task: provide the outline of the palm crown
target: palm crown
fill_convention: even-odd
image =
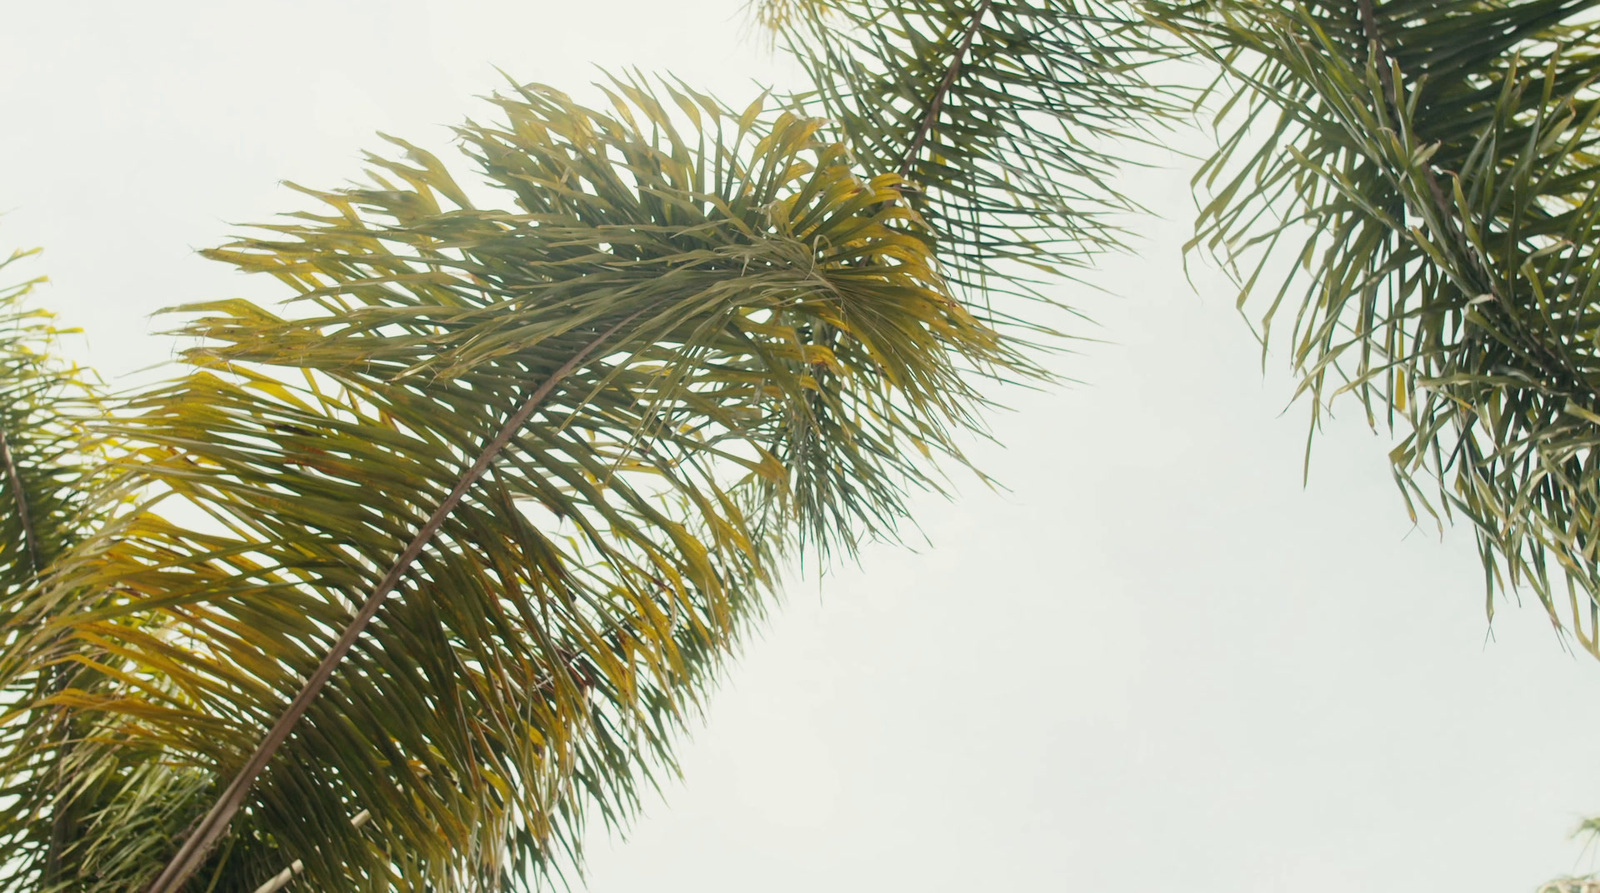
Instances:
[[[1595,437],[1600,418],[1591,299],[1595,35],[1582,1],[1118,4],[1085,0],[773,0],[755,11],[802,62],[815,89],[733,108],[677,82],[609,81],[610,110],[588,109],[549,87],[515,86],[494,99],[495,120],[456,130],[485,191],[464,185],[443,161],[404,142],[369,160],[370,186],[304,193],[315,205],[208,255],[282,281],[293,297],[279,309],[233,300],[180,308],[197,342],[177,379],[112,402],[43,352],[51,331],[21,306],[26,286],[1,294],[0,589],[5,598],[0,878],[31,890],[277,890],[301,877],[325,889],[497,889],[527,886],[573,865],[585,819],[624,822],[713,673],[753,621],[785,559],[893,536],[909,489],[939,486],[938,462],[963,464],[959,438],[981,426],[980,378],[1046,378],[1032,345],[1051,336],[1036,285],[1119,243],[1116,139],[1141,139],[1177,114],[1184,91],[1161,80],[1170,56],[1199,53],[1216,70],[1224,137],[1200,184],[1211,192],[1195,240],[1239,270],[1246,302],[1286,257],[1301,262],[1260,310],[1262,338],[1297,298],[1289,342],[1313,408],[1350,394],[1401,433],[1395,473],[1416,508],[1465,516],[1479,532],[1490,586],[1526,584],[1596,653]]]

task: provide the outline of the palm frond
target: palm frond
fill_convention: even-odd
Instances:
[[[1314,408],[1353,395],[1376,425],[1380,417],[1404,437],[1392,455],[1397,478],[1415,512],[1459,513],[1476,527],[1491,599],[1498,588],[1530,585],[1556,621],[1598,656],[1595,607],[1600,601],[1600,328],[1596,228],[1600,220],[1600,155],[1596,154],[1600,42],[1588,0],[1394,2],[1336,4],[1224,3],[1166,7],[1165,20],[1225,67],[1225,81],[1243,91],[1221,149],[1199,176],[1212,193],[1195,240],[1241,270],[1243,305],[1277,262],[1299,261],[1259,311],[1265,342],[1286,305],[1295,309],[1288,344]],[[1428,497],[1427,478],[1438,481],[1438,501]]]
[[[1170,92],[1145,81],[1143,70],[1165,52],[1130,5],[1094,0],[772,0],[757,7],[759,18],[777,27],[816,85],[801,101],[817,103],[833,121],[868,170],[897,172],[910,181],[912,203],[941,237],[940,254],[953,280],[978,292],[1037,294],[1030,284],[1039,273],[1068,273],[1121,238],[1113,217],[1132,208],[1112,182],[1122,166],[1116,142],[1147,137],[1150,127],[1174,110]]]
[[[80,523],[81,489],[79,479],[93,454],[81,422],[101,412],[98,394],[81,371],[52,355],[53,344],[60,335],[47,312],[28,305],[28,296],[42,277],[0,288],[0,595],[6,598],[28,585],[74,540]],[[9,275],[11,266],[35,252],[16,252],[0,263],[0,275]]]
[[[74,890],[144,890],[181,839],[199,890],[250,890],[297,873],[321,889],[517,889],[574,864],[585,818],[624,822],[716,667],[760,608],[776,563],[796,549],[849,549],[862,535],[891,535],[907,486],[934,486],[922,456],[959,457],[956,436],[977,423],[969,373],[1028,374],[1030,368],[947,292],[924,223],[902,203],[894,174],[862,180],[819,122],[754,104],[739,113],[679,86],[654,93],[620,80],[604,113],[542,87],[495,98],[502,121],[459,128],[463,148],[509,209],[480,208],[438,159],[399,140],[405,159],[372,158],[372,187],[310,194],[323,206],[210,255],[283,280],[297,296],[277,312],[238,300],[190,307],[188,375],[138,396],[112,428],[133,446],[112,495],[144,498],[67,554],[15,622],[0,668],[14,691],[58,665],[71,668],[67,688],[26,708],[60,710],[61,723],[36,723],[0,771],[49,774],[87,817],[73,845]],[[285,729],[285,706],[300,694],[306,712]],[[272,729],[284,732],[275,755],[259,745]],[[206,808],[237,794],[238,814]],[[153,889],[183,883],[180,867]]]
[[[46,311],[30,306],[30,292],[43,278],[35,278],[0,288],[0,641],[10,648],[22,634],[15,619],[50,566],[99,520],[86,504],[89,477],[102,458],[99,440],[87,430],[103,411],[101,395],[85,373],[52,354],[60,334]],[[37,758],[21,755],[21,771],[0,774],[0,888],[17,889],[29,883],[55,883],[66,866],[64,848],[77,818],[71,808],[58,808],[50,790],[37,784],[46,767]],[[60,670],[45,668],[25,685],[0,694],[0,711],[50,696],[65,682]],[[0,753],[11,753],[26,732],[16,724],[0,725]],[[16,252],[0,263],[0,275],[11,276],[13,265],[34,252]],[[23,802],[48,804],[37,810],[14,808]]]

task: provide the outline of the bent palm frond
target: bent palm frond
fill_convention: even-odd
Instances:
[[[1275,337],[1274,321],[1292,306],[1291,355],[1316,408],[1349,394],[1404,434],[1391,459],[1408,501],[1429,511],[1460,512],[1476,526],[1492,602],[1495,588],[1527,584],[1590,652],[1600,655],[1595,623],[1600,588],[1600,266],[1600,157],[1597,153],[1600,47],[1591,0],[1456,1],[1424,4],[1367,0],[1357,3],[1230,2],[1166,7],[1166,20],[1221,63],[1243,94],[1221,149],[1200,175],[1212,192],[1196,240],[1243,269],[1243,304],[1275,263],[1299,262],[1260,311],[1264,339]],[[1441,503],[1432,505],[1419,478],[1437,479]]]
[[[278,311],[235,300],[191,308],[189,374],[136,398],[114,429],[134,446],[117,492],[145,499],[66,555],[15,623],[3,660],[12,691],[56,666],[71,668],[67,688],[29,707],[61,712],[56,726],[36,725],[0,770],[46,777],[88,816],[72,844],[73,890],[129,890],[146,886],[180,842],[216,831],[216,847],[190,847],[195,890],[253,890],[301,875],[320,889],[517,889],[573,863],[585,817],[624,821],[655,766],[670,765],[669,739],[770,588],[774,563],[797,548],[848,548],[863,535],[891,535],[907,486],[931,486],[921,456],[952,455],[979,402],[964,375],[1029,368],[946,292],[923,224],[900,200],[894,175],[863,181],[816,121],[753,106],[739,114],[687,89],[666,89],[667,106],[633,83],[614,83],[612,112],[591,111],[543,87],[495,98],[502,122],[459,128],[464,148],[508,210],[481,207],[434,156],[404,144],[406,160],[373,159],[375,186],[312,194],[324,207],[211,256],[283,280],[298,296]],[[202,819],[365,602],[382,605],[258,778],[245,783],[232,821]]]

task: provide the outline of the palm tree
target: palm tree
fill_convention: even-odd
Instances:
[[[903,134],[948,129],[951,142],[904,168],[926,196],[924,208],[958,247],[950,267],[989,283],[988,259],[1051,257],[1011,234],[1024,230],[1007,213],[1051,224],[1055,201],[1078,196],[1048,187],[1056,170],[1103,182],[1110,158],[1072,137],[1134,134],[1189,78],[1170,66],[1143,66],[1179,54],[1202,62],[1211,85],[1196,97],[1195,109],[1215,116],[1217,144],[1195,181],[1203,197],[1192,248],[1209,252],[1238,277],[1240,305],[1255,308],[1262,350],[1286,345],[1312,414],[1312,435],[1330,407],[1357,402],[1371,425],[1396,433],[1392,468],[1412,518],[1464,519],[1477,533],[1491,617],[1497,595],[1525,586],[1537,595],[1557,629],[1600,658],[1600,251],[1595,246],[1600,214],[1600,25],[1593,0],[1208,0],[1110,4],[1027,2],[919,3],[795,1],[769,14],[819,83],[818,98],[869,158]],[[917,86],[942,85],[921,107],[926,116],[883,114]],[[1070,72],[1099,59],[1117,59],[1110,82]],[[1066,121],[1064,142],[1032,128],[1054,117]],[[937,59],[949,60],[942,80],[926,70]],[[1150,82],[1123,80],[1141,69]]]
[[[460,127],[461,145],[509,211],[483,206],[432,156],[397,140],[404,159],[372,157],[372,187],[307,193],[322,205],[210,256],[284,281],[296,296],[276,312],[238,300],[188,307],[186,374],[120,400],[93,432],[108,461],[60,455],[71,417],[51,414],[72,377],[36,356],[37,329],[12,327],[14,412],[4,417],[16,485],[7,487],[6,638],[0,655],[8,712],[1,833],[8,890],[275,890],[298,876],[333,889],[521,887],[570,863],[586,816],[621,822],[668,753],[669,739],[733,643],[755,618],[783,556],[851,549],[864,536],[892,536],[907,487],[937,485],[920,456],[959,458],[954,437],[977,423],[972,375],[1034,376],[1037,368],[948,293],[926,224],[900,200],[898,175],[864,176],[818,121],[758,102],[737,112],[685,87],[614,81],[612,112],[593,111],[548,88],[521,88],[496,99],[500,121]]]
[[[1241,304],[1258,304],[1263,349],[1284,336],[1273,325],[1297,299],[1287,343],[1316,420],[1333,403],[1355,397],[1370,420],[1400,432],[1393,469],[1413,512],[1466,518],[1478,534],[1490,594],[1526,584],[1586,650],[1599,656],[1600,534],[1600,382],[1594,239],[1600,167],[1595,150],[1600,41],[1592,0],[1369,0],[1303,3],[1249,0],[1125,4],[790,1],[769,3],[766,18],[783,32],[818,84],[815,100],[839,121],[859,154],[887,167],[899,159],[928,218],[946,235],[946,262],[961,281],[1005,281],[994,260],[1062,264],[1052,247],[1101,244],[1096,213],[1119,207],[1110,192],[1082,193],[1084,183],[1104,183],[1117,164],[1100,139],[1133,135],[1170,108],[1183,76],[1150,64],[1178,54],[1204,60],[1215,79],[1197,103],[1218,116],[1219,142],[1196,184],[1207,193],[1192,246],[1212,252],[1239,275]]]
[[[1259,332],[1266,349],[1287,302],[1299,297],[1287,341],[1316,420],[1338,397],[1355,397],[1367,415],[1402,432],[1393,467],[1414,513],[1461,514],[1477,530],[1490,592],[1525,584],[1598,657],[1600,459],[1593,453],[1600,422],[1593,239],[1600,168],[1594,149],[1600,41],[1591,0],[1280,2],[1276,0],[1210,0],[1145,4],[860,2],[769,3],[766,18],[780,28],[818,83],[817,102],[839,120],[859,154],[885,165],[897,157],[946,238],[949,267],[992,283],[992,258],[1062,263],[1050,246],[1102,243],[1094,212],[1118,207],[1110,193],[1081,194],[1084,183],[1105,183],[1117,161],[1097,140],[1133,134],[1169,109],[1182,73],[1150,64],[1178,54],[1205,60],[1215,79],[1197,104],[1218,114],[1219,148],[1204,164],[1197,185],[1207,192],[1194,241],[1239,273],[1241,304],[1262,302]],[[1060,238],[1026,241],[1018,235],[1032,230]]]
[[[1030,344],[1055,335],[1040,313],[1041,284],[1119,243],[1116,138],[1139,139],[1176,109],[1158,63],[1196,52],[1215,66],[1225,126],[1196,240],[1241,269],[1242,301],[1283,263],[1302,262],[1262,312],[1263,342],[1286,296],[1303,295],[1290,342],[1316,412],[1347,393],[1403,433],[1395,473],[1418,510],[1462,514],[1478,528],[1490,588],[1526,584],[1596,654],[1596,388],[1590,300],[1594,35],[1586,1],[1130,4],[1076,0],[768,0],[756,13],[804,63],[816,89],[734,110],[679,83],[610,82],[611,111],[588,110],[549,88],[518,87],[496,100],[498,122],[457,129],[488,190],[465,186],[436,158],[397,139],[402,158],[371,157],[372,186],[306,194],[319,204],[209,255],[285,282],[295,297],[279,310],[231,300],[186,308],[187,370],[178,380],[110,401],[38,353],[47,332],[11,313],[2,439],[5,620],[0,875],[16,890],[276,890],[299,878],[329,889],[524,887],[576,865],[578,830],[591,815],[619,824],[670,754],[671,740],[790,557],[851,551],[864,537],[893,537],[908,489],[940,485],[928,457],[961,464],[958,437],[982,424],[978,378],[1041,379]]]
[[[945,29],[919,74],[930,88],[874,133],[873,96],[824,81],[818,94],[734,110],[681,84],[610,83],[611,112],[590,111],[551,89],[520,87],[497,99],[501,123],[460,127],[461,145],[510,210],[486,208],[433,157],[399,140],[404,160],[372,157],[372,187],[308,194],[323,206],[209,255],[282,280],[296,295],[280,312],[233,300],[188,307],[186,375],[121,399],[92,433],[109,459],[28,457],[18,467],[75,474],[48,520],[72,535],[11,584],[1,668],[11,733],[0,756],[5,880],[20,890],[275,890],[298,878],[336,889],[524,887],[575,864],[578,828],[595,811],[609,825],[626,819],[698,694],[760,606],[785,556],[852,550],[863,537],[893,537],[907,488],[939,486],[923,456],[962,462],[955,437],[980,425],[975,377],[1041,378],[1023,343],[1048,329],[995,307],[991,296],[1032,290],[1015,271],[1077,264],[1113,239],[1101,212],[1126,205],[1104,186],[1109,157],[1080,157],[1074,138],[1044,136],[1059,125],[1106,130],[1091,101],[1120,95],[1121,120],[1158,105],[1109,44],[1088,65],[1055,60],[1081,37],[1071,8],[1011,12],[986,2],[978,19],[928,3],[911,9],[916,27]],[[1036,92],[991,116],[964,89],[1022,90],[1007,68],[1017,59],[1049,73]],[[897,90],[887,69],[854,66],[849,73]],[[855,59],[887,45],[835,48]]]

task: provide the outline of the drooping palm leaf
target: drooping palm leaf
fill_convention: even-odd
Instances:
[[[85,507],[86,477],[101,460],[100,441],[87,428],[103,411],[100,394],[82,372],[51,353],[58,335],[47,312],[29,305],[31,290],[43,279],[32,279],[0,288],[0,615],[3,640],[9,645],[20,635],[15,619],[29,592],[54,561],[99,519]],[[64,869],[63,848],[77,818],[73,810],[58,807],[51,790],[38,785],[45,766],[39,759],[20,755],[19,771],[0,774],[0,804],[40,804],[36,811],[6,809],[0,829],[0,887],[17,890],[30,881],[47,879]],[[0,710],[51,695],[64,681],[60,671],[48,669],[33,676],[28,685],[0,694]],[[28,730],[15,723],[0,726],[0,753],[13,753]],[[16,252],[0,264],[0,275],[10,276],[14,264],[32,252]]]
[[[82,422],[101,413],[100,399],[81,371],[51,354],[52,342],[60,335],[47,312],[28,305],[29,294],[42,278],[0,287],[0,591],[7,598],[30,584],[75,538],[83,519],[80,480],[94,452]],[[0,276],[9,276],[12,265],[34,252],[16,252],[0,263]]]
[[[470,890],[527,887],[538,872],[569,865],[586,814],[622,821],[654,766],[670,765],[669,738],[771,583],[774,561],[804,545],[827,550],[891,528],[907,485],[932,485],[919,456],[952,455],[978,401],[964,374],[1027,368],[946,292],[923,223],[899,201],[898,177],[858,178],[843,146],[819,137],[820,122],[751,107],[738,115],[689,90],[667,90],[674,114],[634,84],[617,83],[611,113],[586,110],[555,91],[531,88],[495,100],[505,121],[459,129],[464,148],[510,211],[479,207],[436,158],[406,145],[408,161],[374,159],[374,187],[313,194],[326,208],[211,254],[284,280],[299,296],[276,313],[239,300],[192,307],[190,374],[136,398],[114,428],[134,449],[116,493],[146,498],[68,554],[16,620],[0,669],[14,691],[56,666],[70,667],[67,689],[23,709],[58,709],[67,720],[33,724],[0,771],[41,774],[88,816],[71,849],[74,890],[127,890],[147,885],[177,844],[216,831],[217,847],[196,847],[194,889],[248,890],[303,874],[317,888]],[[201,820],[365,602],[378,610],[258,778],[245,778],[237,816]]]
[[[1600,219],[1600,160],[1595,123],[1600,47],[1589,0],[1315,3],[1231,2],[1165,7],[1164,18],[1226,68],[1225,89],[1240,88],[1240,100],[1225,117],[1231,129],[1200,177],[1212,193],[1197,240],[1243,270],[1241,304],[1291,259],[1300,262],[1260,310],[1265,339],[1288,306],[1295,311],[1288,344],[1315,407],[1352,395],[1404,436],[1391,458],[1409,501],[1430,511],[1458,511],[1476,526],[1492,599],[1496,587],[1528,584],[1587,649],[1598,654],[1595,625],[1600,569],[1600,367],[1596,227]],[[1439,481],[1440,502],[1429,500],[1426,478]]]
[[[898,172],[911,182],[913,204],[941,237],[940,255],[958,283],[991,293],[1032,292],[1028,272],[1070,270],[1119,240],[1112,216],[1131,208],[1112,183],[1120,164],[1115,142],[1138,138],[1171,110],[1169,93],[1144,81],[1143,68],[1163,55],[1160,43],[1129,35],[1140,19],[1130,4],[1078,0],[771,0],[757,5],[758,19],[779,30],[817,87],[801,99],[816,102],[833,120],[867,169]]]

